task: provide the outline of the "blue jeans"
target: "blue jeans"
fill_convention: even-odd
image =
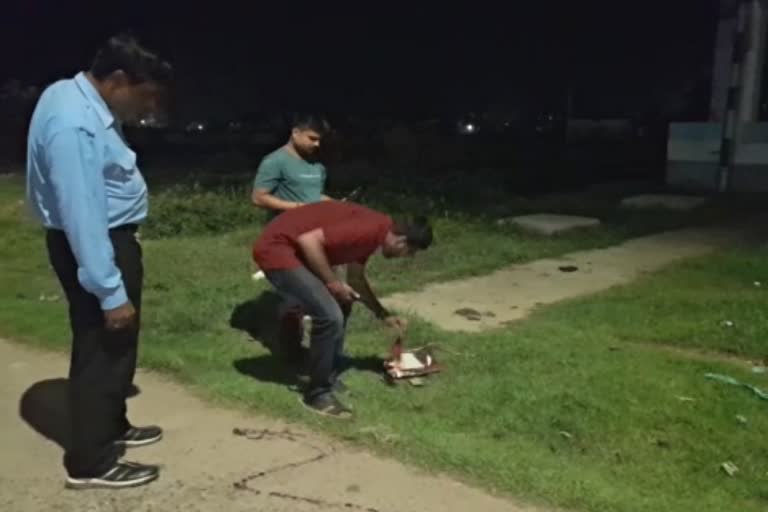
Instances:
[[[344,346],[346,322],[351,310],[351,305],[342,305],[338,303],[321,280],[304,266],[295,269],[271,271],[265,272],[265,277],[274,286],[278,293],[288,301],[300,303],[304,312],[312,318],[312,330],[310,339],[309,362],[309,384],[305,392],[305,398],[311,399],[323,394],[329,393],[340,371]]]

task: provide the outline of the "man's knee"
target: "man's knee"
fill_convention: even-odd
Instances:
[[[331,334],[343,335],[345,320],[341,308],[334,304],[335,307],[326,309],[316,316],[312,318],[313,328],[321,329]]]

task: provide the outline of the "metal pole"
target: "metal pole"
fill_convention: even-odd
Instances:
[[[736,129],[738,122],[737,116],[738,100],[740,91],[741,71],[745,42],[745,30],[747,22],[750,0],[740,0],[737,8],[736,21],[733,38],[729,88],[727,96],[721,141],[719,164],[718,189],[722,193],[728,191],[736,142]]]
[[[570,137],[570,130],[572,110],[572,87],[569,82],[567,89],[566,105],[565,122],[564,124],[565,128],[565,145],[567,149],[569,143]]]
[[[746,22],[743,51],[741,87],[738,110],[738,118],[740,122],[757,122],[760,109],[761,89],[763,81],[764,61],[766,53],[765,41],[766,31],[766,0],[752,0],[749,5],[749,11]]]

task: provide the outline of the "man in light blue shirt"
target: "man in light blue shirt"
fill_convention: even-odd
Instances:
[[[141,117],[157,111],[171,77],[171,67],[128,35],[111,38],[96,56],[90,70],[49,86],[39,99],[31,121],[28,138],[27,191],[29,203],[45,228],[49,258],[67,297],[73,341],[70,374],[70,395],[72,439],[64,458],[68,488],[117,488],[141,485],[158,478],[158,467],[119,461],[122,449],[160,441],[163,431],[158,427],[133,427],[126,418],[126,402],[136,368],[143,273],[141,248],[136,238],[136,230],[148,215],[147,187],[137,165],[136,155],[124,139],[122,124],[138,122]]]

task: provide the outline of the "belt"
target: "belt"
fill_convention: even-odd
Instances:
[[[139,224],[127,224],[119,226],[112,228],[110,228],[110,231],[116,231],[120,232],[125,231],[133,233],[137,232],[139,228]]]
[[[127,224],[108,229],[111,232],[123,232],[136,233],[139,228],[139,224]],[[64,231],[60,229],[54,228],[49,228],[46,230],[53,232],[57,232],[64,233]]]

